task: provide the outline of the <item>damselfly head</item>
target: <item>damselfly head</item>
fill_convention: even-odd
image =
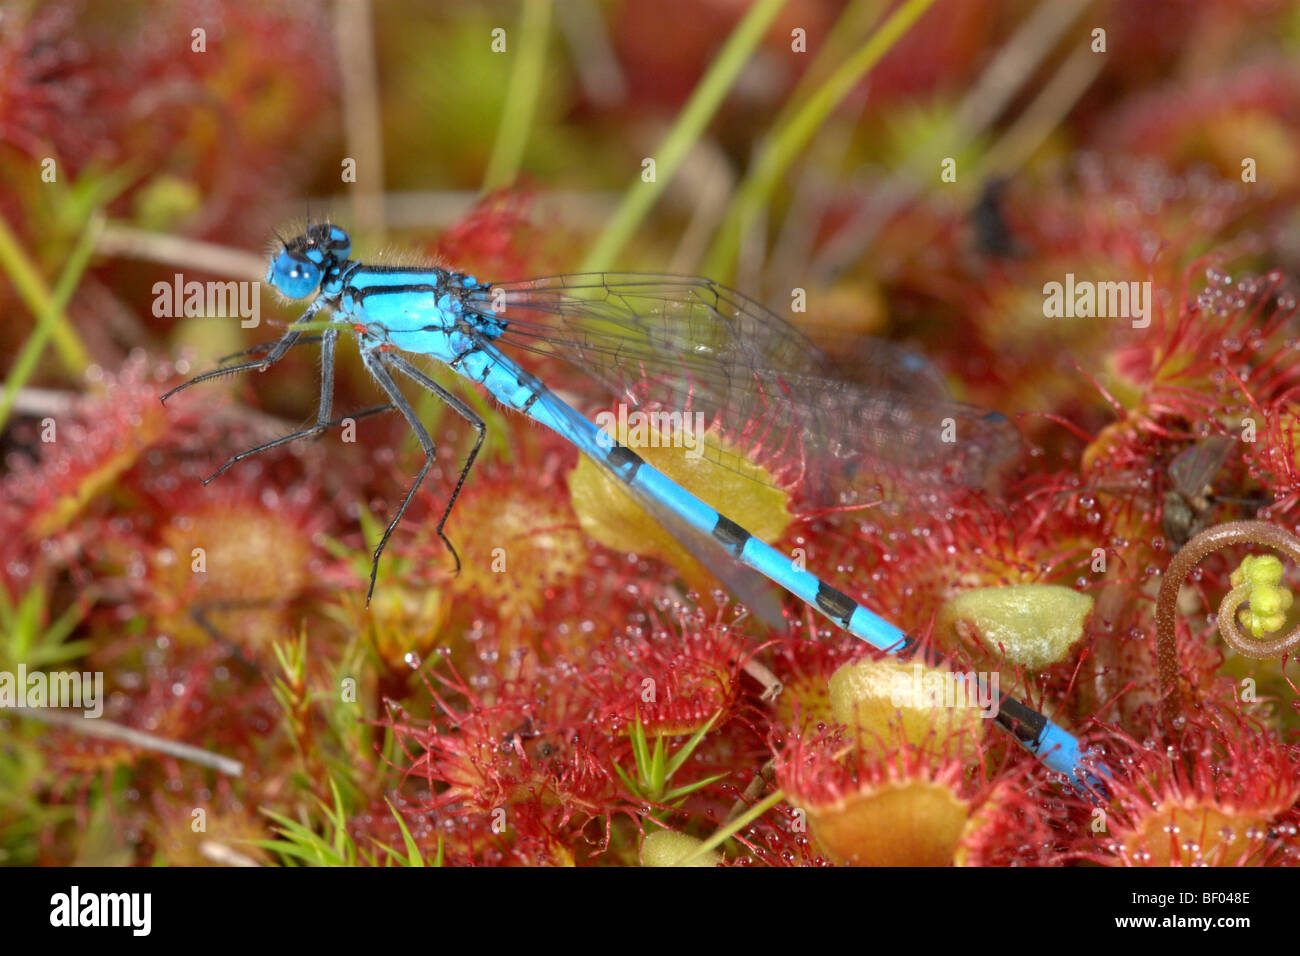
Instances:
[[[290,299],[301,299],[314,294],[330,267],[347,258],[351,250],[351,241],[347,232],[340,227],[325,223],[311,225],[302,233],[293,239],[283,243],[278,252],[273,253],[265,280]]]

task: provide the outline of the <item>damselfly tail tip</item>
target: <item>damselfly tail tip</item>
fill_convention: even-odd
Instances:
[[[1077,767],[1071,781],[1076,790],[1100,804],[1110,803],[1111,796],[1107,780],[1114,778],[1109,768],[1093,755],[1085,753]]]

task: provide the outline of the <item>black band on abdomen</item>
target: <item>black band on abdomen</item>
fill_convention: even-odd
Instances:
[[[1032,746],[1037,744],[1047,724],[1047,718],[1013,697],[1001,696],[999,703],[999,711],[994,721],[1011,733],[1021,742]]]
[[[734,555],[739,557],[744,548],[747,541],[752,537],[751,533],[733,521],[720,514],[718,520],[712,531],[712,536],[723,545]]]
[[[623,477],[630,482],[644,463],[643,459],[635,452],[623,445],[614,445],[607,454],[607,462],[614,468],[623,473]]]
[[[846,626],[858,606],[856,602],[845,594],[823,582],[819,582],[818,591],[815,598],[818,608],[832,619]]]

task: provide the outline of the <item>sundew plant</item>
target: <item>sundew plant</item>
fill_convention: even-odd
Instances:
[[[1300,549],[1300,4],[985,0],[513,0],[489,3],[7,0],[0,21],[0,863],[33,866],[1276,866],[1300,864],[1300,612],[1291,601]]]

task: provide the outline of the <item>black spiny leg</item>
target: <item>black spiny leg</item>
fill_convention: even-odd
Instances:
[[[444,402],[471,425],[477,433],[475,442],[468,455],[436,529],[437,534],[456,560],[456,573],[460,572],[460,562],[457,553],[444,532],[444,528],[469,473],[485,439],[486,427],[484,420],[462,400],[447,391],[403,357],[391,352],[387,357],[387,362]]]
[[[314,426],[291,433],[235,455],[213,474],[204,479],[204,485],[208,484],[238,462],[266,450],[300,439],[318,435],[331,426],[334,371],[334,352],[338,331],[332,328],[325,331],[321,337],[321,353],[322,371],[317,420]]]
[[[311,437],[321,432],[338,426],[348,419],[356,420],[393,410],[394,406],[389,403],[368,408],[298,431],[247,450],[233,457],[216,472],[202,481],[206,485],[223,473],[234,464],[261,452],[306,437]]]
[[[373,555],[370,583],[367,595],[368,606],[376,584],[378,561],[393,531],[403,516],[434,460],[436,452],[435,444],[408,401],[394,381],[385,363],[393,357],[372,346],[362,346],[361,355],[364,363],[389,398],[391,403],[399,410],[416,435],[425,454],[425,460],[394,517],[388,525]],[[458,571],[460,566],[459,558],[453,547],[452,552]],[[444,543],[451,547],[444,536]]]
[[[233,359],[240,358],[247,355],[254,355],[264,353],[273,349],[281,341],[279,339],[260,343],[222,357],[216,361],[219,366]],[[295,344],[304,345],[317,343],[321,341],[321,335],[315,335],[301,336],[297,339]]]
[[[263,371],[283,358],[286,353],[296,344],[303,333],[291,328],[271,346],[264,358],[220,368],[199,375],[175,387],[160,397],[164,404],[168,398],[180,391],[200,383],[228,375],[251,370]],[[304,313],[295,321],[295,325],[309,321],[325,303],[324,298],[318,297],[309,305]]]
[[[214,641],[223,647],[239,664],[253,675],[262,678],[266,677],[255,661],[250,650],[243,647],[226,635],[212,623],[207,614],[212,611],[227,611],[248,608],[258,608],[268,606],[270,602],[262,601],[220,601],[216,602],[203,602],[190,606],[189,611],[191,619]]]

